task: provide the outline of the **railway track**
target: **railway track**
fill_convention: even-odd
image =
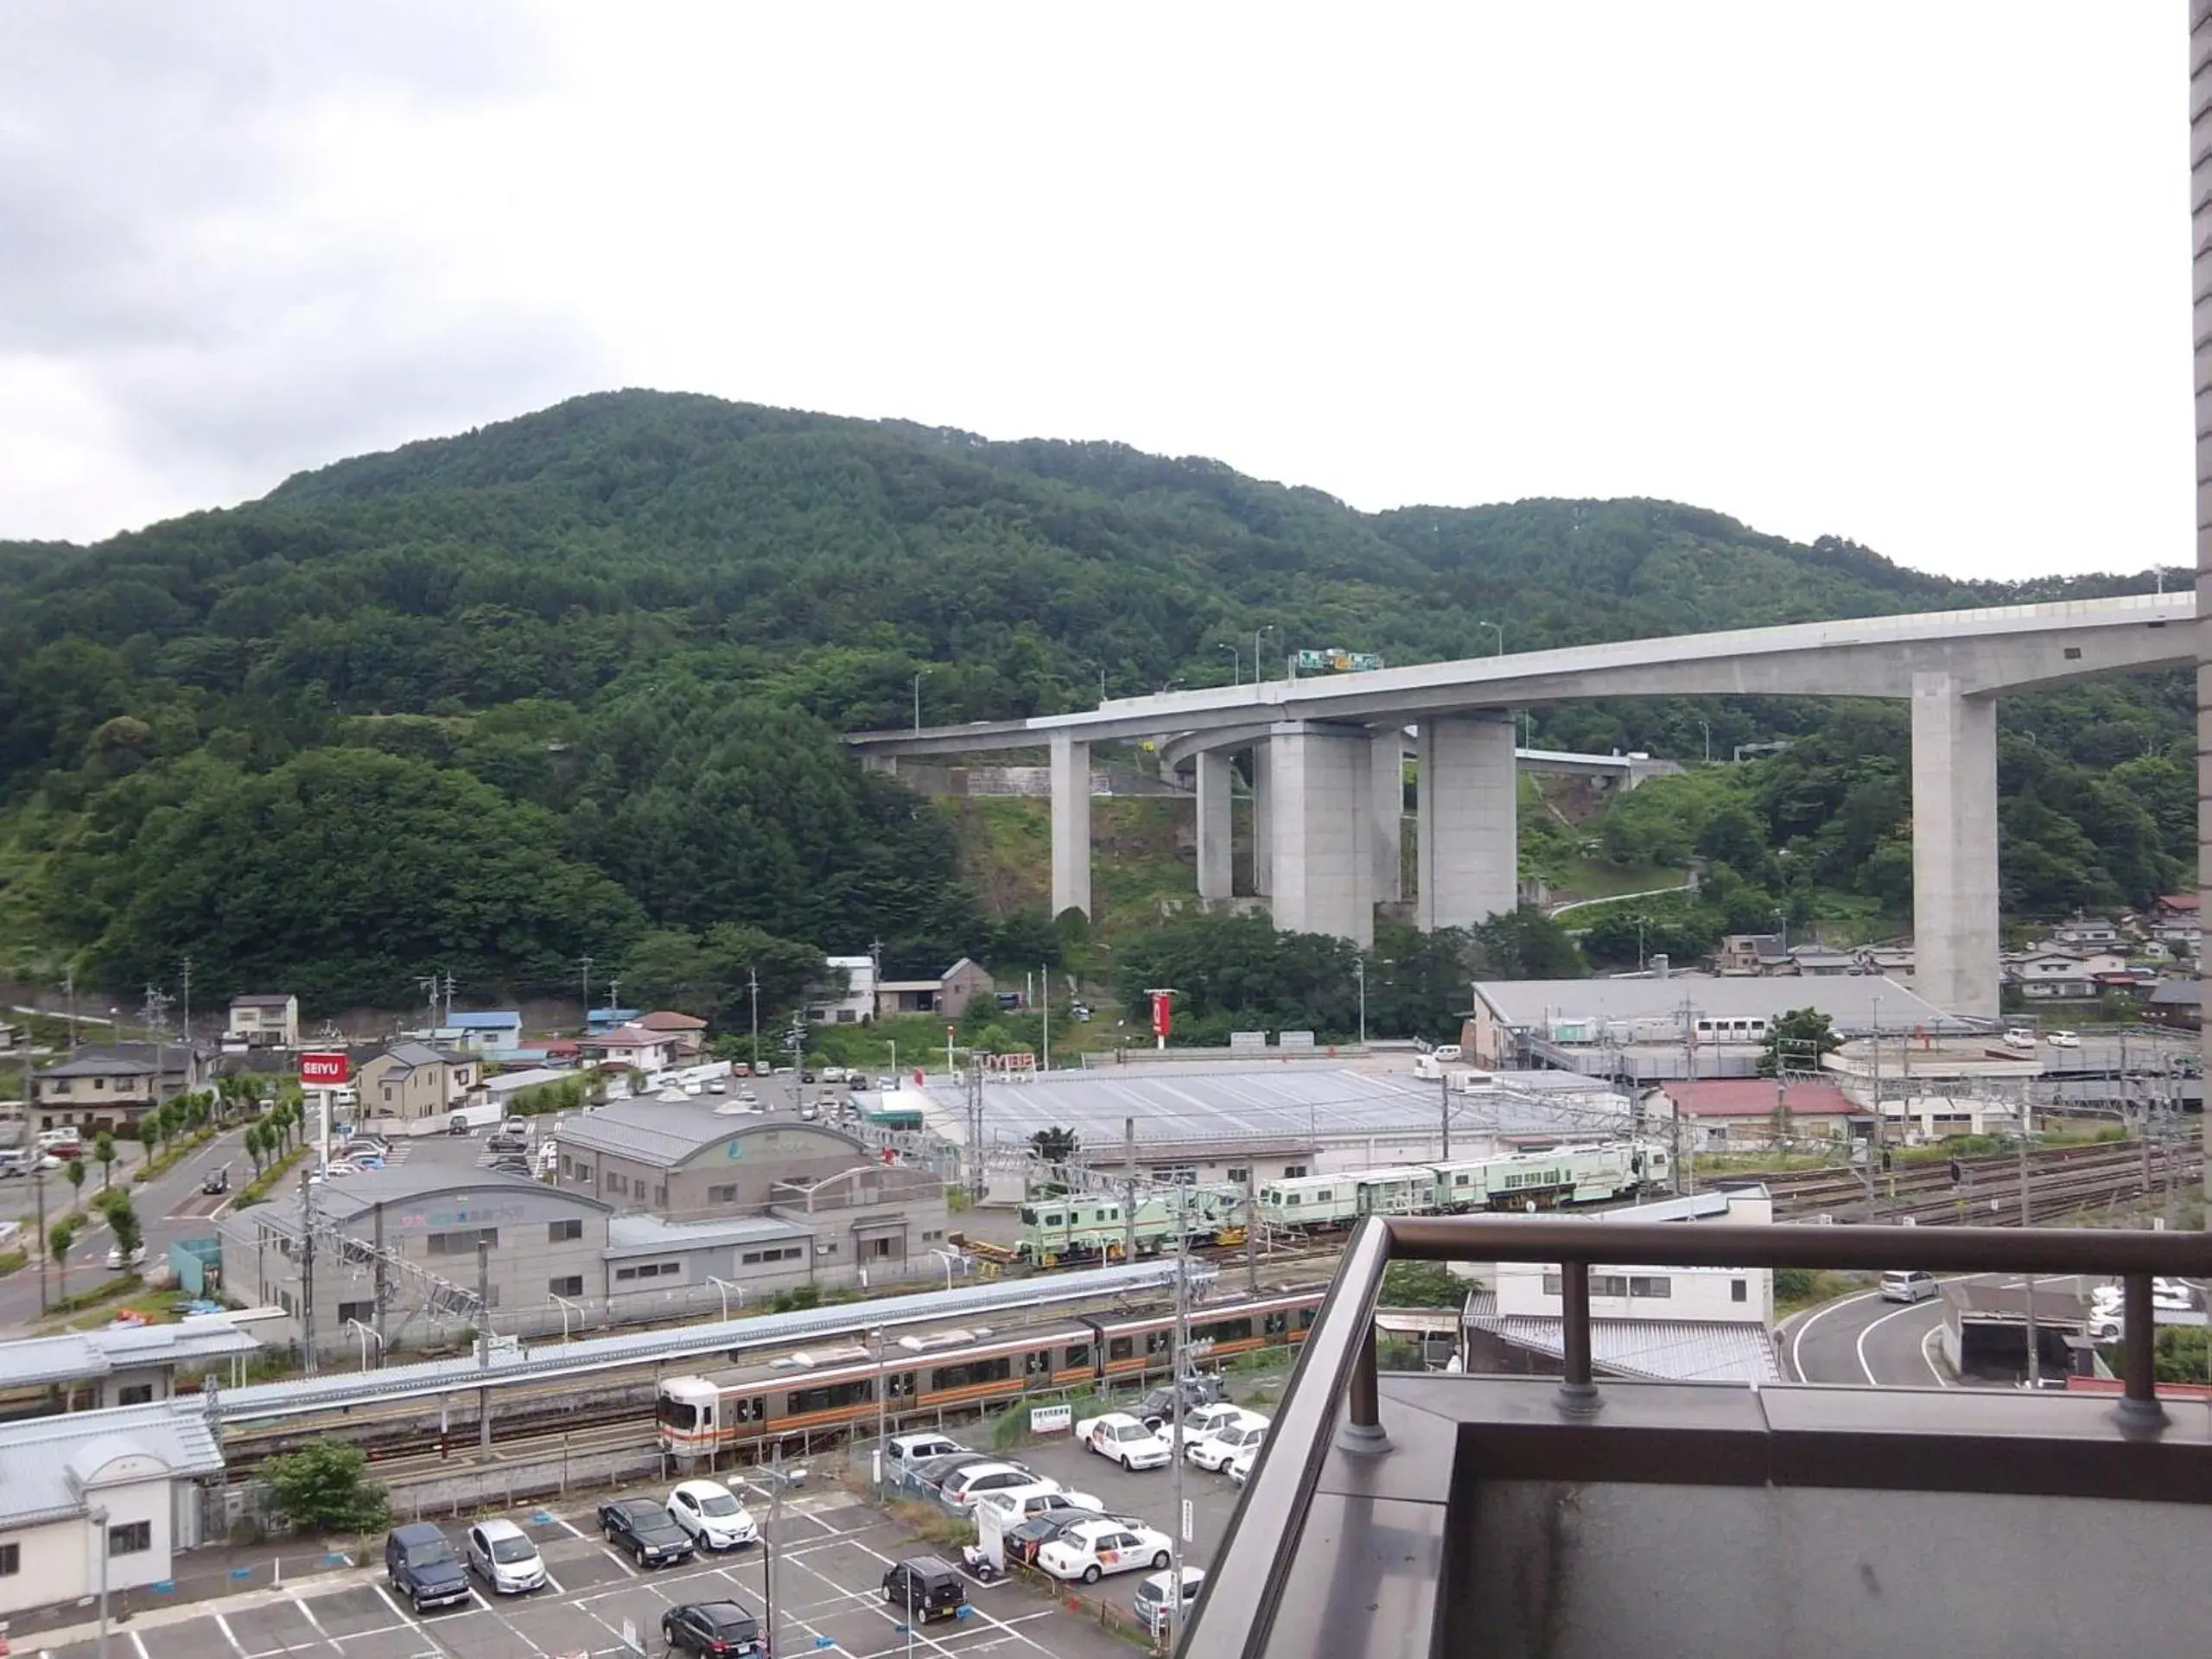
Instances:
[[[1760,1178],[1775,1198],[1777,1216],[1796,1216],[1865,1203],[1866,1179],[1854,1169],[1783,1173]],[[2139,1181],[2145,1151],[2141,1141],[2094,1143],[2031,1152],[2028,1161],[2031,1182],[2070,1173],[2134,1171]],[[1973,1198],[2018,1188],[2019,1164],[2018,1154],[1978,1154],[1958,1160],[1963,1179],[1955,1190]],[[1911,1163],[1876,1177],[1877,1191],[1883,1196],[1952,1195],[1954,1190],[1946,1160]],[[2166,1160],[2180,1150],[2187,1166],[2201,1169],[2201,1143],[2192,1141],[2179,1148],[2153,1147],[2150,1159],[2153,1183],[2164,1178]]]

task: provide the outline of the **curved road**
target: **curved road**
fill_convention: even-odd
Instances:
[[[1895,1388],[1951,1388],[1958,1384],[1936,1351],[1936,1333],[1942,1320],[1941,1296],[1916,1304],[1889,1303],[1870,1290],[1843,1298],[1789,1317],[1777,1332],[1777,1346],[1786,1376],[1805,1382]]]

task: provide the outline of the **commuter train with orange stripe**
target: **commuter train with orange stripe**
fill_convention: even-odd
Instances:
[[[665,1378],[658,1390],[656,1416],[661,1448],[680,1459],[760,1447],[791,1437],[823,1435],[878,1421],[878,1388],[887,1425],[950,1412],[973,1412],[1031,1394],[1084,1392],[1164,1376],[1170,1371],[1175,1316],[1166,1309],[1143,1313],[1077,1315],[999,1332],[955,1329],[916,1333],[890,1341],[879,1358],[872,1345],[854,1344],[793,1355],[716,1373]],[[1313,1323],[1326,1291],[1319,1286],[1194,1308],[1186,1314],[1189,1336],[1213,1364],[1269,1347],[1296,1348]]]

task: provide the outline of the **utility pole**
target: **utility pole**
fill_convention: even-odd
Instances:
[[[988,1173],[985,1165],[983,1141],[984,1128],[982,1056],[971,1052],[966,1085],[967,1116],[971,1175],[970,1193],[978,1202],[985,1196],[988,1187]]]
[[[1261,1246],[1262,1219],[1257,1206],[1257,1185],[1254,1166],[1246,1170],[1246,1212],[1248,1220],[1246,1246],[1249,1291],[1255,1299],[1259,1293],[1259,1253]]]
[[[748,986],[751,1012],[751,1034],[752,1060],[754,1071],[758,1071],[760,1062],[759,1032],[759,986],[757,970],[748,966]]]
[[[1440,1069],[1440,1161],[1449,1162],[1451,1156],[1450,1120],[1451,1111],[1449,1075]]]
[[[1043,1021],[1043,1054],[1041,1069],[1048,1071],[1051,1068],[1050,1033],[1050,1007],[1051,994],[1050,970],[1048,967],[1040,971],[1042,991],[1041,1007]]]
[[[47,1267],[48,1254],[45,1200],[45,1172],[42,1155],[33,1173],[36,1196],[38,1235],[34,1246],[39,1258],[39,1284],[41,1312],[42,1315],[49,1309]],[[29,1085],[29,1058],[26,1055],[27,1095]]]
[[[441,1025],[451,1027],[453,1000],[456,987],[454,977],[448,970],[444,976],[444,1016]]]
[[[1177,1256],[1173,1357],[1172,1429],[1170,1433],[1173,1503],[1168,1633],[1171,1643],[1179,1630],[1182,1610],[1182,1554],[1186,1529],[1183,1472],[1185,1461],[1182,1429],[1184,1416],[1185,1372],[1188,1363],[1188,1235],[1185,1209],[1189,1184],[1179,1178],[1176,1185]]]
[[[1358,1042],[1363,1051],[1366,1044],[1366,1012],[1365,961],[1363,954],[1355,957],[1355,976],[1357,987],[1358,1013]]]
[[[2031,1390],[2040,1388],[2039,1342],[2036,1308],[2036,1277],[2031,1272],[2024,1275],[2025,1332],[2028,1383]],[[2020,1224],[2024,1230],[2032,1226],[2032,1206],[2028,1140],[2029,1112],[2024,1098],[2018,1125],[2018,1163],[2020,1184]]]
[[[317,1192],[316,1173],[311,1165],[302,1177],[301,1309],[304,1370],[308,1375],[315,1375],[318,1369],[315,1322],[315,1240],[318,1225],[315,1201]]]
[[[188,1052],[192,1045],[191,1009],[191,982],[193,959],[188,953],[181,957],[181,1022],[183,1039]],[[190,1065],[188,1059],[186,1074],[189,1077]]]
[[[73,967],[65,968],[64,982],[65,994],[67,999],[68,1039],[69,1050],[73,1052],[78,1046],[78,1027],[73,977]],[[25,1103],[27,1112],[30,1103],[27,1097]]]
[[[590,990],[591,973],[594,959],[588,954],[580,957],[582,992],[582,1003],[588,1026],[590,1006]]]
[[[1125,1179],[1124,1190],[1124,1262],[1135,1261],[1136,1253],[1136,1229],[1137,1154],[1134,1116],[1126,1116],[1124,1122]]]

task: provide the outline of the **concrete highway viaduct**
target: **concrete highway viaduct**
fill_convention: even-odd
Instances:
[[[1515,723],[1517,709],[1573,699],[1719,696],[1890,697],[1910,704],[1916,990],[1954,1013],[1994,1018],[1999,1010],[1996,698],[2112,672],[2196,664],[2196,596],[2186,593],[1887,616],[1620,642],[1115,700],[1083,713],[848,737],[871,766],[894,766],[899,757],[1044,748],[1051,755],[1053,911],[1090,910],[1090,750],[1098,741],[1151,740],[1168,767],[1196,769],[1199,894],[1230,898],[1230,790],[1235,753],[1253,751],[1255,884],[1279,925],[1372,943],[1374,904],[1402,896],[1398,828],[1408,728],[1418,761],[1416,918],[1422,926],[1471,925],[1515,905],[1517,890]]]

